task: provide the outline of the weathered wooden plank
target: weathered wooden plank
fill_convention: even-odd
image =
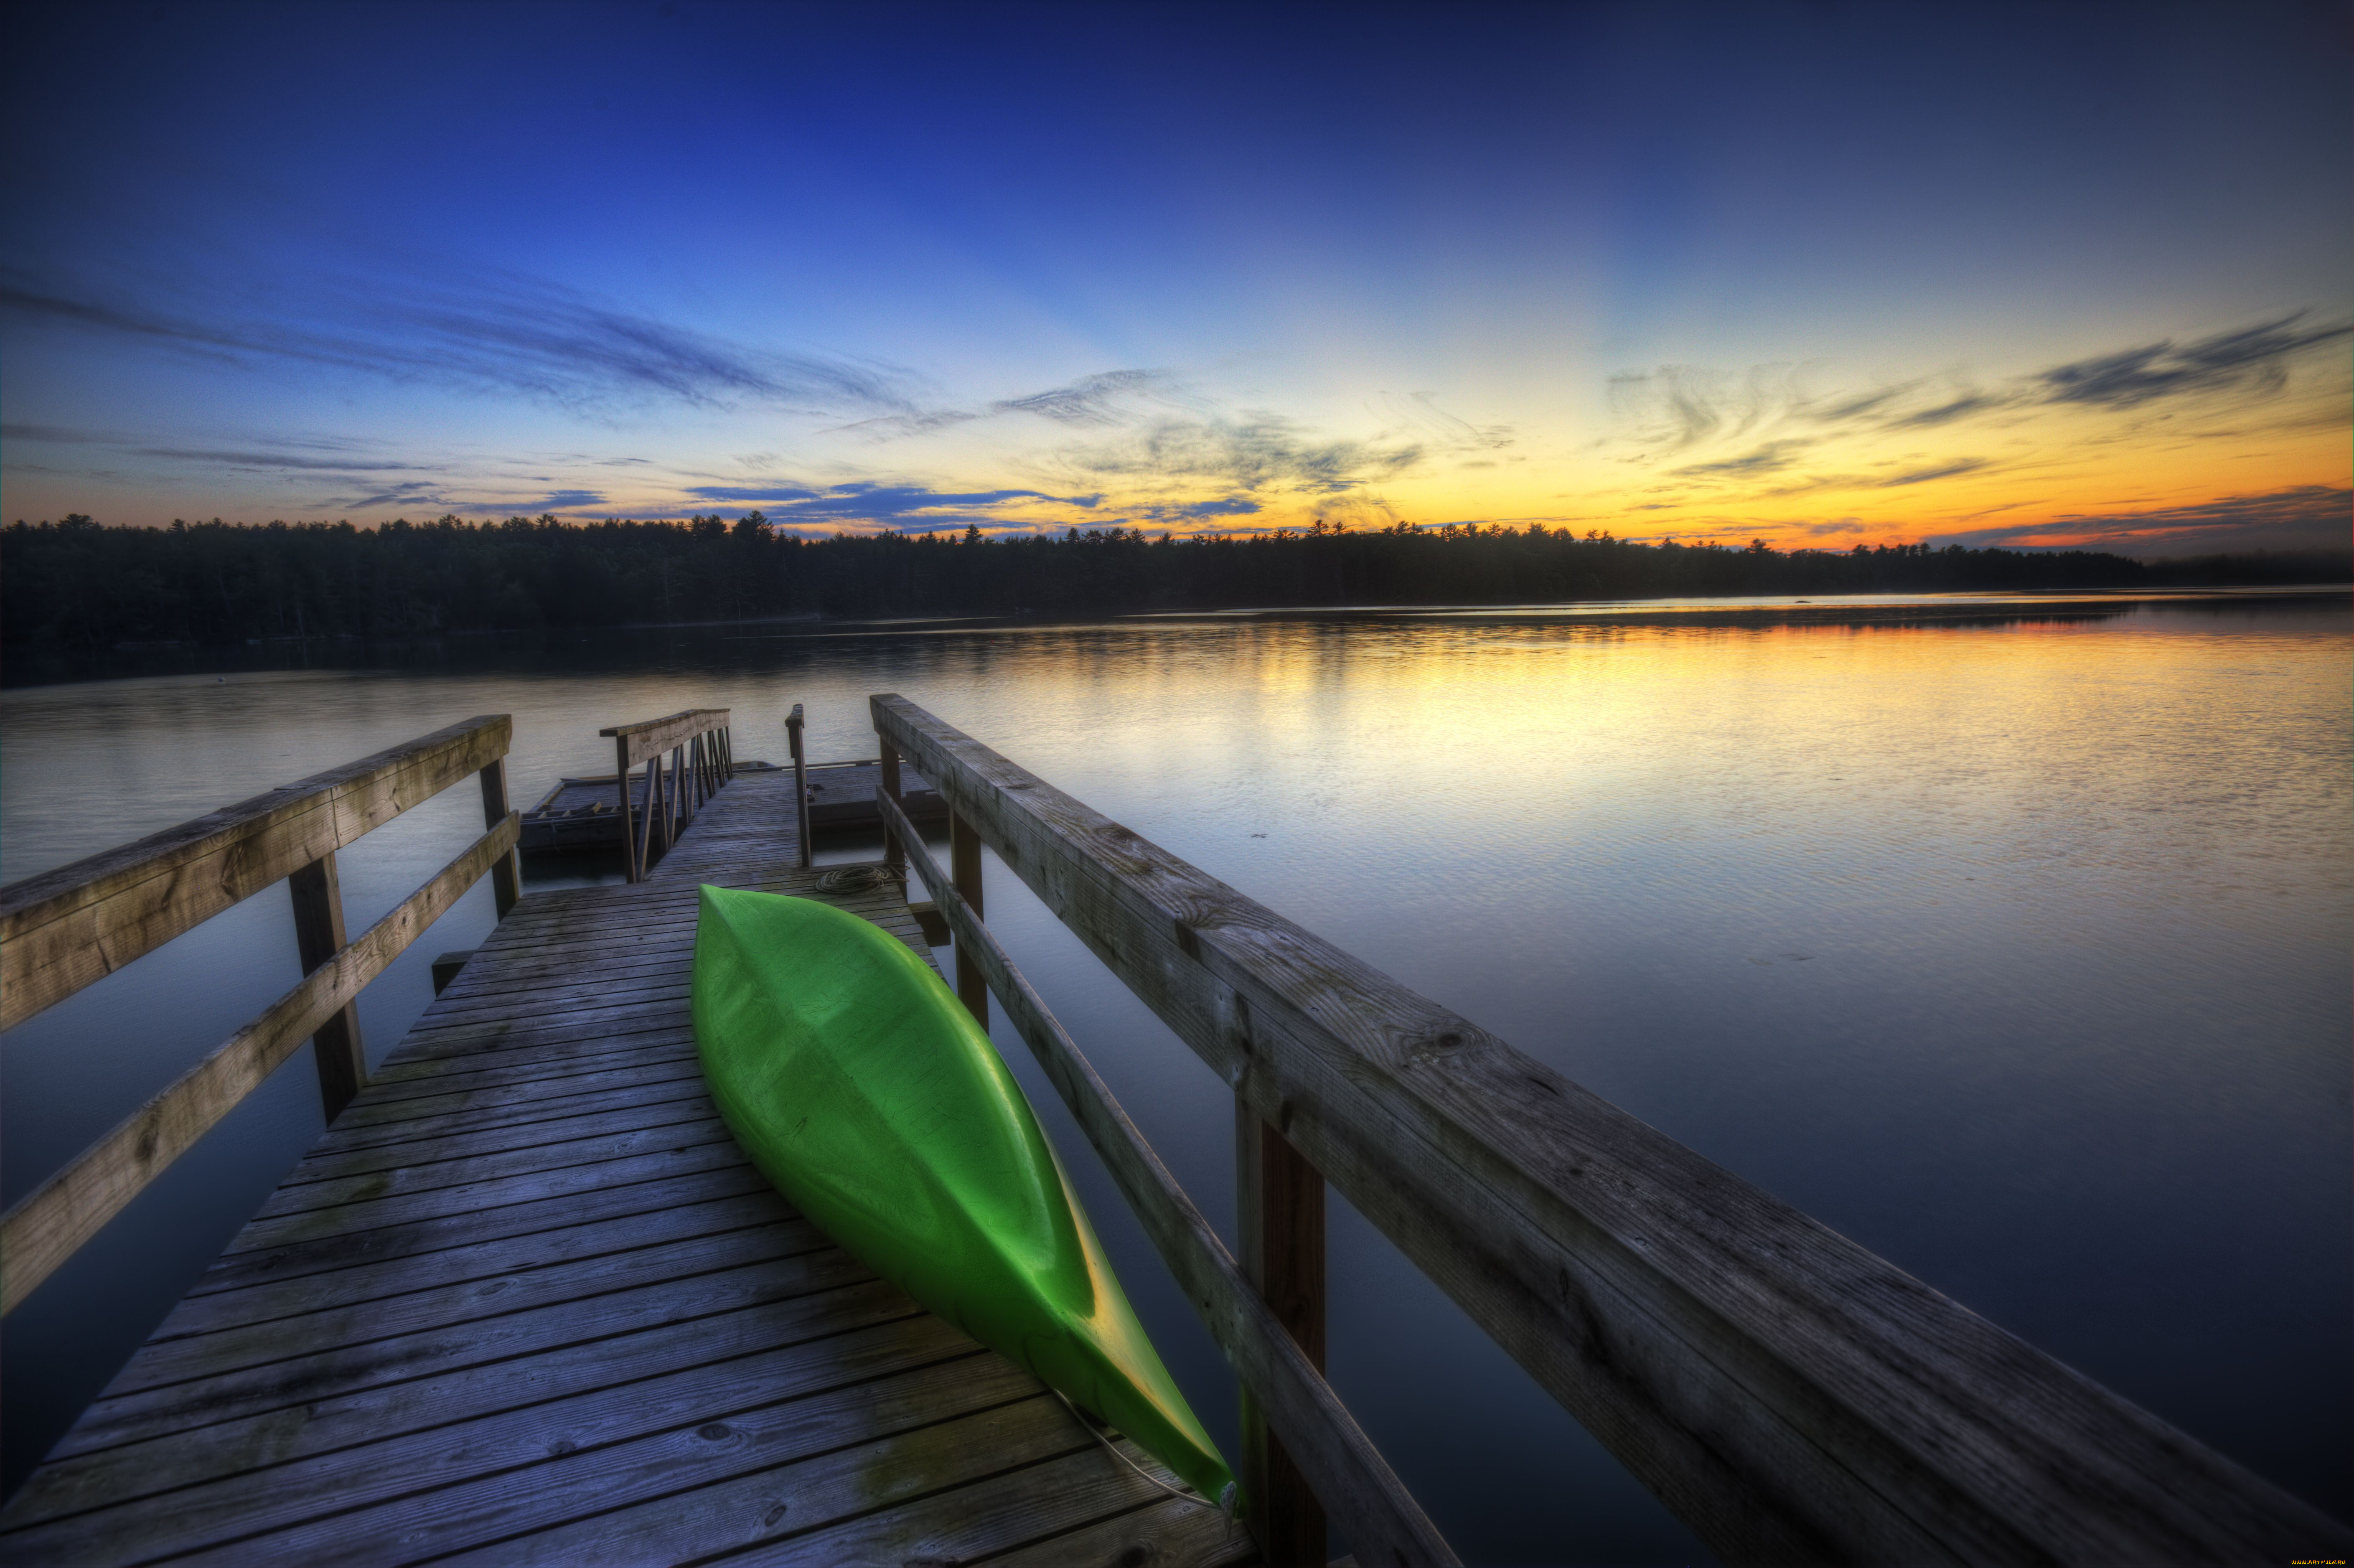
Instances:
[[[1051,1536],[990,1559],[992,1568],[1237,1568],[1258,1560],[1257,1548],[1246,1531],[1217,1512],[1188,1500],[1162,1497],[1154,1502],[1060,1535]]]
[[[623,1567],[656,1561],[686,1561],[804,1533],[851,1516],[882,1511],[1007,1469],[1087,1451],[1106,1469],[1114,1466],[1061,1405],[1041,1393],[1013,1403],[706,1485],[514,1540],[450,1562]],[[1150,1489],[1131,1475],[1128,1483],[1141,1492]]]
[[[1348,1519],[1351,1534],[1379,1549],[1381,1562],[1452,1563],[1453,1552],[1321,1376],[1320,1344],[1304,1345],[1254,1286],[1045,1004],[938,864],[893,802],[877,800],[885,816],[905,834],[910,863],[934,893],[944,916],[1049,1076],[1204,1323],[1321,1493]]]
[[[1364,1213],[1721,1553],[1733,1561],[2229,1561],[2354,1550],[2348,1530],[1453,1014],[1081,804],[898,697],[873,701],[877,734],[906,755],[1058,916]]]
[[[143,1478],[61,1466],[27,1484],[58,1489],[40,1498],[41,1521],[0,1536],[12,1562],[136,1561],[164,1549],[202,1549],[435,1488],[594,1453],[605,1445],[726,1416],[748,1407],[973,1356],[977,1347],[942,1321],[910,1310],[892,1315],[868,1305],[868,1318],[812,1339],[798,1336],[778,1309],[710,1320],[727,1355],[669,1364],[646,1352],[659,1341],[676,1355],[685,1330],[657,1330],[630,1353],[628,1379],[534,1399],[505,1366],[487,1370],[484,1380],[513,1384],[494,1392],[509,1403],[400,1433],[377,1432],[337,1403],[321,1412],[330,1439],[309,1443],[298,1412],[226,1425],[214,1441],[239,1445],[275,1460],[264,1465],[211,1470],[178,1463],[191,1445],[151,1445],[171,1467]],[[170,1489],[168,1510],[145,1502]],[[5,1520],[14,1526],[23,1502],[12,1502]]]
[[[338,1132],[390,1126],[422,1118],[444,1116],[476,1107],[512,1107],[517,1098],[511,1091],[517,1086],[537,1084],[546,1088],[539,1102],[563,1115],[579,1097],[672,1084],[700,1077],[700,1067],[690,1053],[667,1041],[642,1047],[579,1058],[577,1071],[562,1070],[559,1065],[527,1059],[516,1066],[451,1071],[430,1079],[415,1079],[387,1086],[385,1093],[355,1102]]]
[[[781,1198],[765,1188],[727,1197],[597,1219],[521,1235],[508,1236],[331,1271],[281,1279],[271,1277],[239,1288],[186,1298],[150,1338],[150,1345],[320,1313],[358,1308],[455,1285],[489,1281],[667,1242],[689,1242],[712,1234],[801,1222]]]
[[[0,890],[0,1029],[8,1028],[368,832],[506,753],[512,726],[505,715],[477,717]]]
[[[376,1391],[368,1429],[379,1436],[454,1417],[443,1394],[416,1402],[403,1392],[429,1380],[514,1362],[531,1368],[544,1393],[557,1390],[557,1355],[583,1347],[610,1343],[625,1354],[631,1336],[759,1308],[799,1303],[804,1327],[831,1322],[834,1299],[875,1278],[868,1269],[835,1247],[793,1256],[577,1297],[516,1312],[360,1341],[103,1399],[92,1404],[76,1428],[80,1452],[93,1452],[288,1409],[310,1407]],[[610,1383],[590,1356],[569,1362],[581,1388]]]
[[[729,709],[686,709],[663,717],[599,729],[599,736],[624,743],[625,768],[670,751],[707,730],[726,725]]]
[[[435,1138],[388,1142],[327,1145],[323,1141],[290,1171],[281,1185],[281,1193],[378,1172],[391,1172],[485,1156],[570,1143],[581,1139],[707,1122],[716,1115],[705,1095],[684,1094],[674,1097],[587,1114],[509,1122],[469,1121]]]
[[[295,1561],[324,1555],[342,1564],[390,1564],[469,1550],[500,1560],[546,1560],[531,1542],[539,1532],[569,1528],[595,1532],[595,1520],[618,1520],[614,1529],[626,1531],[631,1505],[667,1502],[713,1482],[738,1481],[750,1472],[807,1463],[815,1456],[1034,1395],[1038,1384],[1002,1358],[956,1353],[955,1358],[742,1409],[716,1400],[701,1420],[599,1447],[543,1459],[528,1467],[398,1499],[368,1515],[323,1520],[254,1544]],[[683,1561],[690,1556],[693,1543],[638,1538],[639,1563]]]
[[[325,1273],[507,1237],[522,1237],[610,1218],[658,1212],[676,1206],[773,1190],[753,1167],[742,1165],[557,1196],[533,1202],[451,1215],[408,1224],[330,1235],[281,1246],[256,1247],[217,1258],[190,1288],[193,1297],[277,1280]]]
[[[137,1353],[93,1405],[202,1379],[500,1317],[508,1317],[587,1298],[824,1250],[832,1245],[805,1219],[772,1219],[768,1223],[699,1235],[664,1234],[651,1245],[607,1251],[536,1268],[504,1267],[494,1275],[335,1308],[273,1317],[265,1322],[152,1341]]]
[[[255,1021],[153,1097],[120,1125],[0,1217],[0,1311],[12,1310],[58,1266],[245,1097],[327,1020],[351,1002],[362,989],[514,843],[520,821],[512,814],[367,931],[307,976]]]
[[[258,1218],[249,1223],[224,1254],[225,1258],[248,1250],[265,1250],[460,1214],[482,1214],[503,1208],[532,1204],[607,1188],[740,1166],[747,1160],[731,1139],[698,1142],[678,1149],[486,1180],[461,1186],[349,1202],[324,1208]]]
[[[432,1140],[467,1129],[493,1132],[552,1120],[665,1106],[708,1097],[698,1073],[684,1071],[685,1062],[678,1059],[672,1064],[681,1069],[666,1079],[594,1088],[586,1092],[553,1094],[536,1102],[519,1095],[453,1110],[438,1110],[414,1100],[389,1103],[419,1112],[408,1118],[392,1118],[361,1127],[338,1129],[334,1142],[320,1144],[322,1153],[391,1148],[419,1140]]]
[[[1205,1504],[1178,1504],[1096,1446],[1055,1457],[843,1521],[809,1534],[758,1545],[732,1561],[769,1568],[788,1564],[826,1568],[850,1564],[946,1563],[981,1558],[995,1563],[999,1552],[1034,1545],[1048,1561],[1066,1565],[1086,1560],[1054,1552],[1051,1548],[1075,1528],[1130,1512],[1151,1498],[1175,1508],[1190,1507],[1233,1542],[1193,1562],[1253,1561],[1246,1534]],[[1116,1568],[1170,1559],[1152,1556],[1111,1560]],[[1016,1450],[1025,1456],[1045,1445],[1034,1442]],[[1209,1532],[1197,1525],[1195,1539]]]
[[[463,1187],[470,1203],[493,1181],[602,1165],[615,1161],[733,1143],[733,1135],[715,1111],[699,1118],[680,1118],[646,1127],[526,1144],[480,1153],[447,1156],[437,1150],[420,1150],[418,1159],[373,1171],[282,1186],[257,1211],[256,1218],[267,1219]]]

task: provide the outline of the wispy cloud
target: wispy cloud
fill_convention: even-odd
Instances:
[[[43,276],[12,268],[0,276],[0,311],[24,323],[143,341],[181,352],[240,362],[276,359],[332,366],[398,379],[455,382],[578,406],[652,398],[707,407],[759,404],[817,411],[908,408],[900,377],[881,367],[842,358],[761,350],[726,342],[596,302],[572,290],[515,275],[452,273],[399,287],[285,289],[268,312],[185,296],[175,290]]]
[[[1066,426],[1109,428],[1129,422],[1141,414],[1138,402],[1171,385],[1165,373],[1150,369],[1121,369],[1089,375],[1067,385],[991,402],[976,408],[930,408],[880,415],[838,428],[876,440],[902,440],[997,416],[1031,415]]]
[[[763,484],[692,486],[683,493],[700,503],[758,505],[771,521],[800,527],[837,528],[861,525],[905,530],[981,524],[998,525],[1046,520],[1022,516],[1022,513],[1040,506],[1095,511],[1105,499],[1100,493],[1060,495],[1033,489],[945,490],[913,482],[854,482],[829,485],[810,485],[783,482]]]
[[[2345,323],[2300,325],[2311,312],[2299,311],[2255,326],[2178,345],[2169,340],[2073,362],[2043,372],[2034,379],[2049,403],[2082,403],[2119,409],[2137,407],[2158,398],[2237,391],[2264,395],[2278,391],[2285,383],[2285,361],[2292,355],[2347,336],[2354,326]]]
[[[1936,543],[2043,546],[2083,546],[2145,556],[2178,556],[2208,552],[2253,549],[2345,550],[2354,542],[2354,493],[2344,488],[2313,485],[2226,498],[2201,503],[2093,514],[2067,514],[2038,522],[1940,535]]]
[[[1314,439],[1289,418],[1268,413],[1257,413],[1234,420],[1162,420],[1127,441],[1066,450],[1057,455],[1057,461],[1090,475],[1150,482],[1214,483],[1247,497],[1272,491],[1322,498],[1342,496],[1412,468],[1424,460],[1422,444]]]
[[[1910,471],[1874,482],[1878,488],[1901,488],[1980,471],[1989,466],[1987,460],[1977,458],[1965,458],[1930,467]]]
[[[1813,443],[1801,440],[1783,440],[1768,443],[1739,457],[1681,467],[1670,471],[1679,476],[1746,476],[1777,471],[1788,468],[1796,460],[1796,455]]]

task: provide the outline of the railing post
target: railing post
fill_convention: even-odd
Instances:
[[[804,740],[804,706],[797,703],[792,707],[786,720],[790,758],[793,766],[798,842],[798,864],[804,869],[811,868],[812,862]]]
[[[334,959],[346,945],[335,858],[332,852],[289,874],[288,884],[292,901],[300,960],[305,976]],[[355,1002],[345,1005],[314,1033],[313,1043],[325,1120],[330,1126],[366,1082],[366,1069]]]
[[[953,886],[969,906],[976,920],[983,916],[981,847],[980,838],[961,814],[950,812],[950,874]],[[955,951],[958,996],[985,1030],[989,1020],[989,991],[985,976],[964,942],[959,938]]]
[[[631,767],[629,737],[616,737],[617,775],[625,863],[625,879],[633,884],[642,881],[643,876],[631,784]]]
[[[1325,1205],[1322,1176],[1237,1094],[1235,1114],[1238,1262],[1244,1274],[1320,1373],[1325,1370]],[[1320,1502],[1257,1409],[1246,1387],[1241,1397],[1241,1483],[1250,1504],[1249,1519],[1268,1568],[1321,1568],[1327,1562],[1327,1521]]]
[[[504,758],[493,759],[479,772],[487,828],[495,828],[507,818],[510,810]],[[511,850],[491,868],[496,916],[503,921],[520,897],[520,850]]]
[[[880,742],[881,788],[892,800],[904,805],[899,754],[891,741],[885,739]],[[884,857],[886,863],[904,873],[907,863],[906,851],[895,831],[886,821],[885,834]]]

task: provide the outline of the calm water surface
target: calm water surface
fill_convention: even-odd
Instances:
[[[1133,828],[1449,1006],[2206,1441],[2339,1514],[2354,1514],[2354,1200],[2349,1193],[2354,797],[2347,600],[2243,598],[2019,606],[1964,599],[1892,605],[1150,619],[1095,626],[766,628],[443,652],[409,668],[177,673],[0,693],[0,874],[12,881],[474,714],[513,713],[517,802],[610,762],[599,726],[706,703],[736,709],[739,755],[782,757],[782,710],[807,703],[816,758],[872,756],[864,697],[896,689]],[[1330,1356],[1337,1386],[1451,1538],[1479,1562],[1687,1563],[1706,1553],[1336,1197]],[[291,1064],[7,1323],[1,1367],[12,1484],[104,1382],[319,1130],[308,1055]],[[13,1201],[297,979],[286,898],[265,894],[0,1039],[6,1198]],[[991,918],[1206,1212],[1231,1210],[1230,1100],[1222,1086],[993,863]],[[1066,1155],[1146,1320],[1213,1428],[1230,1443],[1234,1403],[1220,1362],[1018,1042],[1000,1039]],[[481,830],[470,787],[376,832],[342,857],[353,928],[376,918]],[[387,1052],[427,1001],[431,954],[475,944],[492,921],[485,884],[368,991],[361,1008],[371,1055]]]

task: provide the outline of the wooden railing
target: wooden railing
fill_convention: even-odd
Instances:
[[[643,881],[657,855],[667,850],[704,801],[733,778],[733,766],[727,708],[686,710],[665,717],[605,728],[599,733],[616,741],[616,768],[628,882]],[[632,791],[631,770],[645,763],[642,789]]]
[[[1446,1550],[1317,1375],[1321,1346],[1321,1181],[1331,1182],[1723,1557],[1735,1563],[2238,1563],[2354,1555],[2354,1532],[1479,1029],[1082,804],[900,697],[871,699],[889,798],[904,756],[950,804],[953,839],[976,847],[944,878],[903,814],[886,803],[886,855],[914,862],[956,935],[960,995],[969,970],[996,991],[1246,1385],[1245,1478],[1270,1563],[1321,1562],[1320,1501],[1343,1519],[1361,1562],[1444,1562]],[[984,842],[1236,1093],[1241,1259],[1224,1251],[980,920],[978,843]]]
[[[0,891],[0,1025],[15,1025],[282,878],[292,895],[303,980],[0,1217],[0,1314],[12,1309],[309,1038],[313,1040],[325,1117],[332,1123],[365,1081],[366,1066],[355,1003],[361,990],[486,873],[491,874],[501,917],[519,896],[519,817],[508,808],[504,765],[512,728],[507,715],[481,716]],[[345,943],[334,852],[471,774],[480,777],[488,832],[358,939]]]

